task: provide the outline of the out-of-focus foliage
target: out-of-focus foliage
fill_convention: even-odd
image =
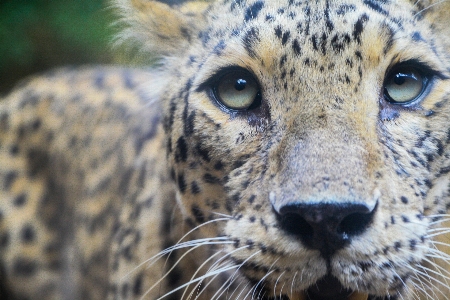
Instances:
[[[107,9],[107,2],[103,0],[0,0],[0,93],[7,91],[16,81],[25,76],[61,65],[77,65],[91,63],[109,63],[112,59],[110,42],[113,31],[111,25],[113,18],[111,10]]]

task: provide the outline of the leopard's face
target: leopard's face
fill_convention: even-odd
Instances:
[[[311,299],[347,299],[348,295],[379,297],[411,297],[440,283],[433,279],[421,280],[432,274],[427,263],[432,263],[432,256],[442,256],[435,249],[435,229],[440,227],[449,202],[450,140],[450,86],[449,82],[450,58],[448,48],[427,14],[434,14],[439,5],[401,1],[227,1],[210,7],[206,16],[207,26],[196,35],[186,54],[170,63],[172,79],[165,92],[167,147],[172,176],[178,187],[180,204],[188,218],[200,225],[211,220],[217,220],[201,227],[208,236],[226,236],[225,256],[253,285],[253,295],[284,295],[301,298],[308,294]]]

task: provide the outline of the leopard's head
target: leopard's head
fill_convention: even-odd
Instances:
[[[179,204],[187,219],[198,225],[207,238],[220,237],[227,265],[220,270],[231,272],[230,282],[241,276],[247,280],[233,294],[232,299],[275,297],[297,299],[417,299],[420,293],[431,299],[444,298],[448,291],[440,291],[449,275],[445,220],[450,198],[450,56],[450,1],[365,1],[227,0],[209,4],[202,2],[185,3],[181,6],[136,0],[123,5],[124,10],[136,10],[135,17],[126,20],[130,26],[122,36],[142,43],[143,52],[159,56],[161,82],[149,84],[150,89],[159,88],[153,95],[164,103],[164,126],[166,131],[168,164],[177,187]]]

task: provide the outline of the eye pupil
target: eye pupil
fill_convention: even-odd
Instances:
[[[404,84],[406,80],[406,75],[401,73],[399,73],[395,75],[394,82],[395,84],[400,85]]]
[[[245,89],[247,83],[245,79],[240,79],[236,80],[236,81],[234,86],[237,91],[241,91]]]

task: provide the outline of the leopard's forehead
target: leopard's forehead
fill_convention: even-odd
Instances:
[[[328,57],[330,59],[341,56],[348,51],[354,51],[354,44],[361,45],[370,42],[374,53],[387,53],[397,38],[402,37],[409,37],[415,40],[424,39],[420,31],[427,28],[417,27],[421,19],[416,17],[425,3],[413,4],[403,1],[269,1],[231,1],[227,0],[217,4],[209,10],[209,26],[200,33],[199,37],[203,47],[212,48],[217,52],[221,52],[225,48],[237,43],[243,46],[248,56],[258,58],[270,66],[270,61],[280,48],[289,48],[289,53],[297,57],[309,52]],[[258,44],[266,43],[270,40],[279,41],[276,45],[266,45],[267,49],[262,50],[256,49]]]

